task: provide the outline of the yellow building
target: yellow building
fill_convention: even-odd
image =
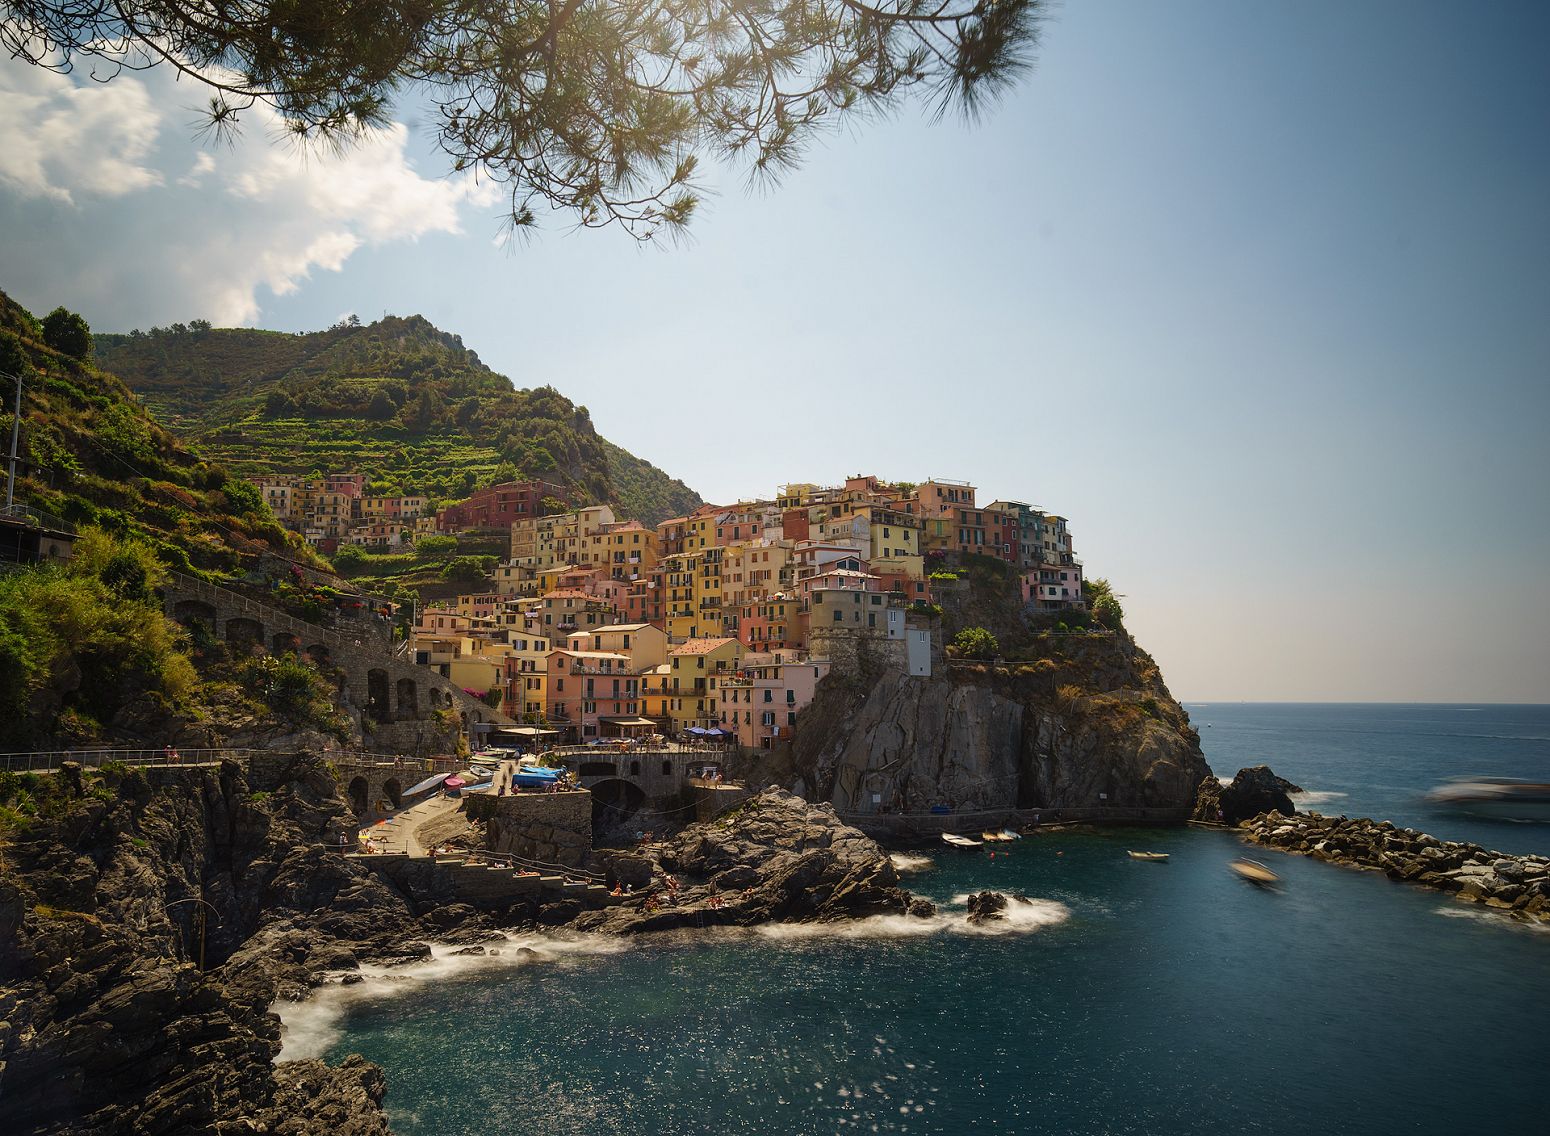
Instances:
[[[643,673],[640,677],[640,688],[642,696],[642,716],[665,723],[671,720],[672,686],[672,668],[670,664],[664,663]]]
[[[699,624],[699,617],[696,598],[699,556],[692,553],[683,553],[666,559],[661,563],[663,581],[665,629],[671,641],[681,643],[695,637]]]
[[[710,680],[734,676],[742,656],[744,647],[735,638],[714,637],[692,639],[669,650],[668,663],[671,681],[670,715],[676,733],[681,733],[690,726],[712,727],[719,723],[719,694]]]
[[[668,647],[666,632],[647,623],[606,625],[589,631],[578,631],[569,635],[564,646],[566,650],[616,653],[628,656],[631,671],[644,672],[666,663]]]

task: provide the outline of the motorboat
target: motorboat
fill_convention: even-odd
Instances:
[[[963,848],[977,848],[982,846],[983,842],[981,841],[951,833],[942,833],[943,841],[954,847]]]
[[[1154,862],[1164,862],[1168,860],[1170,854],[1165,853],[1129,850],[1128,854],[1130,858],[1138,860]]]
[[[1280,877],[1263,863],[1247,858],[1238,858],[1229,863],[1229,869],[1242,879],[1261,887],[1271,887],[1279,882]]]
[[[1550,784],[1510,778],[1485,778],[1455,779],[1430,791],[1425,799],[1435,807],[1480,818],[1523,822],[1550,821]]]
[[[1022,840],[1022,834],[1011,829],[1007,828],[1000,830],[1000,836],[1001,840],[1009,841]]]

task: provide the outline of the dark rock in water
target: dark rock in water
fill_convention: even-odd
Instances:
[[[1297,812],[1288,792],[1289,783],[1276,776],[1270,768],[1263,765],[1240,770],[1230,785],[1223,787],[1220,793],[1221,820],[1225,824],[1234,825],[1263,813],[1277,812],[1284,816],[1292,816]]]
[[[1199,784],[1193,813],[1191,819],[1195,821],[1213,824],[1222,822],[1221,796],[1222,786],[1219,780],[1213,776],[1208,776]]]
[[[1003,913],[1008,904],[1007,897],[1000,893],[987,890],[968,897],[967,904],[969,913],[968,920],[972,925],[1003,918]]]
[[[452,953],[456,956],[483,956],[487,954],[486,947],[479,945],[474,945],[461,948]]]
[[[873,839],[839,820],[832,807],[814,805],[772,786],[716,821],[691,826],[649,853],[657,867],[682,879],[682,894],[676,899],[663,888],[616,907],[589,913],[576,921],[577,929],[633,933],[704,925],[707,921],[743,925],[767,922],[827,920],[910,911],[912,897],[900,887],[892,862]]]
[[[936,905],[930,900],[919,896],[911,900],[906,914],[916,918],[930,918],[936,914]]]

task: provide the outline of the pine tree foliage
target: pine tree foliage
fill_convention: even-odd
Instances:
[[[340,141],[387,120],[396,99],[426,100],[434,111],[439,142],[456,169],[473,169],[507,187],[511,225],[530,226],[543,206],[561,209],[586,226],[620,225],[641,240],[682,229],[694,212],[696,165],[702,156],[738,159],[763,176],[794,164],[815,128],[855,114],[893,109],[910,93],[922,93],[938,113],[954,107],[975,115],[1024,69],[1037,42],[1042,0],[375,0],[5,0],[0,49],[36,64],[106,78],[119,71],[168,65],[208,89],[206,124],[216,136],[235,131],[246,112],[261,103],[273,107],[292,136]]]

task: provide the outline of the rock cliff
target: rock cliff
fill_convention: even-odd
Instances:
[[[268,1008],[277,996],[300,994],[318,969],[355,965],[356,957],[399,950],[394,916],[414,922],[402,898],[325,846],[349,821],[326,770],[315,760],[301,759],[267,791],[252,791],[238,766],[86,775],[74,767],[36,781],[40,815],[13,837],[0,864],[0,1132],[181,1134],[187,1132],[384,1133],[381,1074],[364,1062],[274,1066],[281,1028]]]
[[[962,811],[979,809],[1091,807],[1189,809],[1209,770],[1186,712],[1172,699],[1153,660],[1122,632],[1113,634],[1036,634],[1029,637],[1017,660],[984,664],[948,663],[929,678],[913,678],[865,661],[849,673],[829,676],[800,720],[792,762],[803,792],[844,812],[920,812],[941,804]]]

